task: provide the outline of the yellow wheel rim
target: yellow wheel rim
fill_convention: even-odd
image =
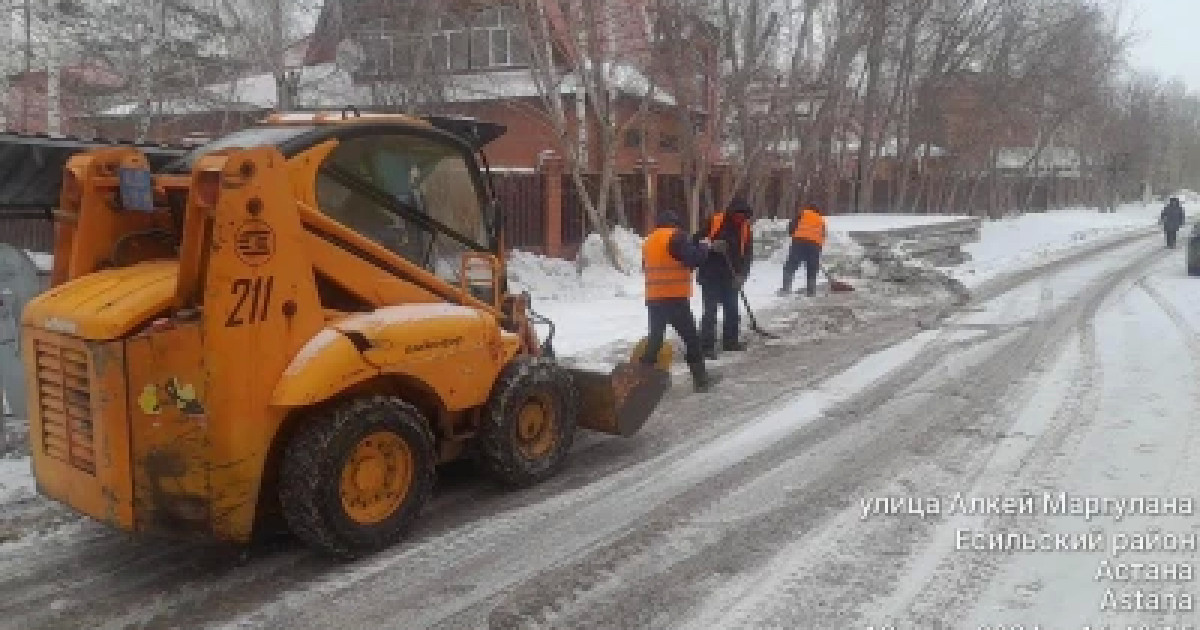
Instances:
[[[553,404],[549,396],[542,394],[536,394],[527,399],[519,411],[517,425],[517,445],[522,454],[529,459],[535,459],[543,457],[550,453],[557,441],[557,421]]]
[[[352,450],[342,470],[340,492],[344,510],[351,520],[362,525],[372,525],[381,523],[393,515],[407,496],[414,474],[415,466],[413,454],[409,446],[400,436],[390,432],[381,431],[365,436]]]

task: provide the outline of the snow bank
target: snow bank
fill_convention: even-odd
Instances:
[[[843,217],[839,216],[827,217],[827,238],[822,254],[825,260],[856,259],[863,257],[863,250],[848,234],[853,231],[905,227],[921,224],[918,217],[899,215],[893,217],[895,223],[889,224],[882,220],[882,215],[861,215],[854,217]],[[753,229],[757,246],[761,244],[765,245],[773,239],[787,239],[786,229],[789,219],[760,219],[755,221]],[[787,255],[788,248],[780,243],[771,253],[767,260],[772,264],[783,265]],[[848,221],[844,219],[868,219],[875,219],[874,223],[863,220]]]
[[[617,226],[613,232],[613,238],[624,273],[617,270],[608,262],[601,239],[597,234],[590,234],[581,247],[577,261],[572,262],[516,250],[509,253],[507,268],[508,279],[514,291],[528,291],[537,300],[576,301],[640,296],[642,290],[641,259],[642,238],[635,233]]]
[[[1133,204],[1120,207],[1117,213],[1100,213],[1093,209],[1077,209],[1021,215],[982,223],[980,242],[963,246],[971,258],[970,262],[950,270],[951,274],[969,286],[975,286],[1002,273],[1019,270],[1051,261],[1076,248],[1137,230],[1153,227],[1157,223],[1159,208],[1157,204]]]

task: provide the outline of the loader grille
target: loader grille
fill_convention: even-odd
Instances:
[[[95,474],[95,457],[88,358],[87,351],[39,339],[33,342],[36,356],[37,388],[44,451],[47,456],[59,460],[88,473]]]

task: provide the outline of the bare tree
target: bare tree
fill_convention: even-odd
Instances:
[[[527,18],[532,61],[530,71],[539,96],[539,113],[553,132],[565,154],[566,163],[590,229],[602,239],[607,257],[615,269],[624,270],[612,236],[607,211],[617,177],[616,161],[621,142],[628,131],[643,123],[653,103],[660,93],[654,81],[639,70],[638,56],[649,52],[635,45],[636,38],[624,36],[623,25],[633,24],[634,11],[622,3],[578,0],[551,2],[527,0],[520,4]],[[556,19],[576,27],[565,37],[560,37],[554,25]],[[595,173],[596,184],[590,186],[587,175]]]

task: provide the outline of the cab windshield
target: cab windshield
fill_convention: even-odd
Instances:
[[[483,200],[467,155],[460,147],[421,135],[401,133],[386,133],[353,137],[342,140],[321,165],[317,181],[318,204],[322,212],[368,238],[447,280],[456,280],[462,253],[469,251],[487,251],[491,239],[485,221]]]
[[[163,172],[167,173],[184,174],[190,172],[197,160],[204,155],[226,149],[242,149],[266,146],[279,146],[288,141],[315,130],[313,126],[277,126],[273,127],[253,127],[235,132],[200,146],[164,167]]]

